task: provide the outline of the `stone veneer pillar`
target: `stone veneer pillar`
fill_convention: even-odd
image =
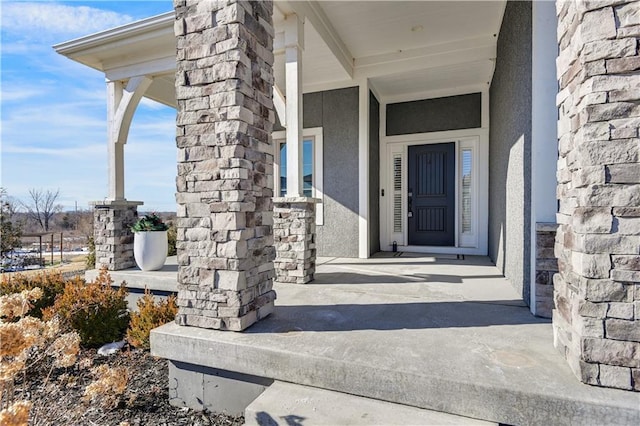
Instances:
[[[640,141],[638,132],[640,123],[640,58],[637,53],[640,34],[640,1],[606,1],[592,2],[557,2],[559,53],[557,65],[560,88],[557,100],[559,108],[558,135],[559,139],[558,185],[557,194],[560,199],[556,251],[560,272],[554,276],[555,308],[553,314],[554,343],[565,356],[574,373],[584,382],[594,385],[640,391]]]
[[[275,293],[272,289],[274,249],[272,231],[273,162],[271,134],[274,118],[272,99],[273,66],[273,51],[272,2],[173,0],[176,13],[175,30],[177,41],[176,93],[178,106],[177,123],[178,169],[177,183],[178,273],[178,324],[212,329],[243,330],[272,312]]]
[[[284,283],[291,283],[304,284],[313,281],[316,263],[315,228],[315,207],[317,200],[313,198],[301,197],[283,197],[274,199],[274,242],[276,249],[276,257],[274,264],[276,275],[276,281]]]
[[[94,208],[94,239],[96,258],[95,268],[100,268],[104,266],[113,271],[126,269],[136,266],[133,253],[134,237],[130,228],[137,219],[137,208],[143,202],[121,200],[123,201],[99,201],[91,203]]]
[[[536,223],[536,241],[535,290],[536,294],[535,299],[536,311],[536,316],[547,318],[551,318],[553,307],[553,275],[558,272],[558,263],[554,253],[556,230],[558,225],[554,223]]]

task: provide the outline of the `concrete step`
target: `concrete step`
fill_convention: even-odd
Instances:
[[[245,425],[273,426],[282,425],[302,425],[306,426],[325,425],[337,426],[342,425],[495,425],[497,424],[480,420],[368,398],[317,388],[276,381],[245,409]]]

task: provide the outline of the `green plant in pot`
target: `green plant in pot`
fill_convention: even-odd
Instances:
[[[135,222],[131,229],[134,234],[134,256],[136,263],[141,270],[146,271],[160,270],[166,261],[168,246],[167,233],[168,227],[157,214],[151,213],[140,218]]]

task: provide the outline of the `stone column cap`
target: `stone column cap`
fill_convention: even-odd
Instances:
[[[310,197],[273,197],[273,199],[272,199],[274,203],[321,203],[322,201],[321,199]]]
[[[137,206],[145,204],[141,201],[117,200],[110,200],[104,199],[106,200],[93,201],[88,204],[95,207],[120,207]]]
[[[560,224],[548,222],[537,222],[536,225],[536,231],[543,232],[549,232],[556,231],[559,225]]]

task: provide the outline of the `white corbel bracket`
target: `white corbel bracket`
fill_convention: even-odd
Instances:
[[[124,144],[126,144],[131,123],[136,109],[142,97],[153,81],[152,77],[144,76],[137,76],[129,79],[126,85],[120,81],[107,81],[108,144],[108,158],[109,164],[108,171],[109,193],[109,201],[125,200],[124,193]]]
[[[144,94],[154,80],[147,76],[137,76],[129,79],[125,87],[121,82],[109,82],[109,102],[113,102],[114,112],[113,116],[108,118],[112,121],[110,128],[110,142],[126,144],[129,129],[136,109]]]

